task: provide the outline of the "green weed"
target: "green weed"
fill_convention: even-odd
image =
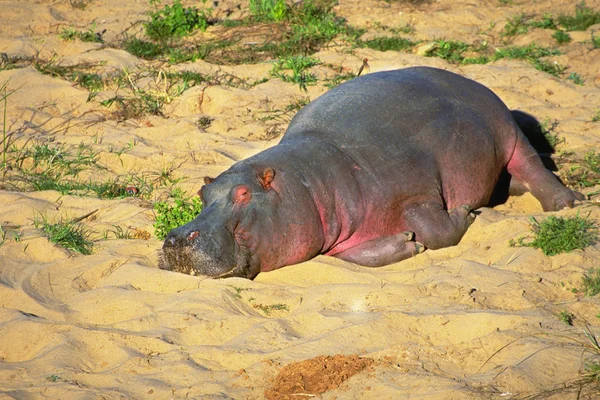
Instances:
[[[578,85],[583,86],[585,82],[585,79],[583,78],[578,74],[574,72],[573,72],[565,79],[569,80],[574,81],[572,82]]]
[[[315,75],[307,71],[310,68],[320,64],[320,61],[314,58],[300,55],[301,56],[292,56],[280,58],[275,62],[271,71],[271,75],[287,82],[298,84],[302,90],[307,91],[307,86],[316,84],[317,80]],[[291,71],[291,75],[287,72],[284,71]]]
[[[560,45],[568,43],[572,40],[569,34],[561,30],[557,30],[552,36]]]
[[[273,21],[277,22],[282,21],[287,18],[288,8],[285,0],[249,0],[249,9],[251,14],[259,21]]]
[[[147,60],[152,60],[158,57],[163,55],[166,51],[166,45],[158,44],[146,41],[133,37],[124,41],[122,44],[123,49],[132,54],[140,58]]]
[[[547,14],[545,13],[542,18],[541,20],[533,20],[528,22],[529,26],[544,29],[557,29],[555,21],[551,14]]]
[[[573,320],[575,319],[575,315],[567,310],[562,310],[564,311],[559,312],[558,317],[560,321],[568,325],[573,326]]]
[[[544,254],[550,256],[575,250],[584,248],[597,242],[598,238],[598,230],[596,224],[588,219],[582,218],[578,216],[568,218],[551,216],[540,222],[531,216],[531,228],[533,235],[533,241],[525,242],[526,237],[521,237],[516,240],[509,241],[510,246],[523,246],[541,249]]]
[[[63,248],[85,255],[91,254],[93,249],[93,243],[90,239],[91,232],[89,228],[83,224],[77,222],[61,220],[57,222],[50,222],[44,216],[34,218],[34,225],[36,229],[41,229],[50,241]]]
[[[590,269],[582,278],[582,284],[581,289],[577,291],[582,293],[586,296],[594,296],[600,293],[600,269]]]
[[[598,154],[594,151],[588,151],[578,165],[572,166],[565,172],[563,178],[566,184],[573,187],[584,188],[595,186],[600,184],[600,154]]]
[[[103,43],[103,35],[106,30],[104,30],[101,32],[95,32],[95,23],[89,30],[85,31],[79,31],[72,27],[63,28],[59,36],[62,40],[69,41],[77,39],[83,42]]]
[[[505,36],[514,36],[520,34],[528,33],[529,25],[527,21],[527,18],[524,13],[516,15],[509,19],[504,28],[502,35]]]
[[[575,15],[571,16],[567,15],[560,15],[557,19],[558,24],[569,31],[585,31],[589,26],[600,23],[600,12],[593,10],[587,6],[584,1],[576,5]]]
[[[408,39],[398,37],[377,37],[364,41],[360,40],[355,44],[359,47],[364,48],[369,48],[380,51],[405,51],[413,47],[416,44]]]
[[[171,201],[159,201],[154,204],[154,210],[156,214],[156,220],[154,224],[155,234],[159,239],[164,240],[167,234],[172,230],[193,220],[202,211],[202,204],[198,196],[190,197],[185,195],[181,189],[174,189],[170,195]]]
[[[591,122],[600,122],[600,110],[598,110],[592,117]]]
[[[158,9],[149,13],[151,20],[144,24],[146,35],[152,39],[158,41],[163,41],[173,38],[178,38],[186,36],[197,30],[205,31],[207,29],[212,12],[211,8],[204,8],[200,10],[194,7],[183,7],[180,0],[174,0],[173,6],[165,5],[163,9]],[[205,4],[206,0],[201,2]]]
[[[463,62],[464,58],[463,54],[471,47],[469,45],[463,42],[457,41],[449,41],[441,39],[436,41],[437,46],[429,56],[433,56],[441,58],[451,63],[458,63]]]
[[[75,83],[79,86],[93,93],[98,92],[104,89],[104,84],[102,76],[88,71],[103,64],[101,63],[82,63],[69,66],[64,66],[57,63],[53,60],[48,61],[36,60],[33,64],[36,69],[42,74],[56,77],[70,81]]]
[[[258,309],[268,316],[274,311],[288,311],[289,313],[289,309],[288,305],[281,303],[266,305],[259,303],[254,303],[252,304],[253,308]],[[249,301],[255,300],[251,298]]]

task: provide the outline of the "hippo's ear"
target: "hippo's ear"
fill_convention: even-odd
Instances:
[[[208,176],[205,176],[203,179],[205,184],[207,185],[211,183],[216,179],[214,178],[212,178]]]
[[[275,175],[275,171],[271,168],[266,168],[263,172],[258,174],[258,179],[260,183],[265,190],[267,190],[271,189],[271,184],[273,180]]]

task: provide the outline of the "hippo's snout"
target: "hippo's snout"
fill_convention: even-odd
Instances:
[[[188,224],[173,230],[168,234],[163,245],[160,268],[192,275],[227,276],[229,272],[233,272],[236,266],[234,254],[234,241],[232,235],[224,229],[219,230],[199,229]]]

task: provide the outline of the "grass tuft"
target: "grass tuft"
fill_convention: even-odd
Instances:
[[[91,232],[84,224],[68,221],[61,220],[57,222],[49,222],[46,217],[41,216],[34,218],[34,225],[36,229],[41,229],[50,241],[63,248],[85,255],[92,254],[93,246],[93,242],[89,239]]]
[[[309,72],[308,69],[320,64],[320,60],[310,57],[301,55],[297,56],[282,57],[275,62],[271,71],[271,75],[287,82],[298,84],[302,90],[307,91],[307,86],[316,84],[317,80],[315,75]],[[291,75],[287,72],[284,71],[291,71]]]
[[[183,7],[180,0],[174,0],[173,6],[166,5],[161,9],[157,9],[149,13],[151,20],[144,24],[146,35],[150,38],[157,41],[165,41],[174,38],[180,38],[188,35],[196,30],[205,31],[209,25],[209,20],[213,10],[209,8],[204,8],[200,10],[194,7]],[[206,0],[201,2],[205,4]]]
[[[156,220],[154,224],[155,234],[159,239],[164,240],[167,234],[172,230],[193,220],[202,211],[202,204],[200,198],[196,196],[192,197],[185,195],[181,189],[174,189],[170,195],[172,201],[159,201],[154,204],[154,210],[156,214]]]
[[[578,216],[568,218],[551,216],[540,222],[531,216],[531,227],[533,235],[533,240],[529,242],[525,242],[525,237],[518,238],[517,241],[513,240],[509,241],[510,246],[523,246],[541,249],[544,254],[551,256],[584,248],[598,242],[598,228],[594,222]]]
[[[585,31],[589,27],[600,22],[600,12],[594,10],[586,5],[585,1],[583,1],[575,6],[575,15],[570,16],[568,15],[562,15],[558,16],[557,21],[560,26],[569,31]]]

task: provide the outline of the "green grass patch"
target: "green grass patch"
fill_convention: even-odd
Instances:
[[[93,247],[93,243],[90,239],[91,231],[86,225],[77,222],[61,220],[56,222],[51,222],[45,217],[42,216],[34,218],[34,225],[36,229],[40,229],[51,242],[66,249],[85,255],[92,254]]]
[[[307,91],[307,86],[316,84],[317,80],[316,76],[308,71],[308,69],[320,64],[320,60],[306,56],[300,55],[298,56],[289,56],[280,58],[275,62],[271,71],[271,75],[287,82],[298,84],[302,90]]]
[[[592,116],[591,121],[592,122],[600,122],[600,110],[599,110]]]
[[[415,43],[408,39],[400,37],[376,37],[365,41],[359,40],[356,43],[357,46],[363,48],[368,48],[373,49],[379,51],[406,51],[414,47]]]
[[[566,79],[571,81],[576,84],[582,86],[585,84],[585,79],[575,72],[572,72]]]
[[[173,38],[180,38],[188,35],[197,30],[205,31],[209,25],[209,21],[212,13],[212,9],[208,8],[197,9],[196,7],[185,7],[181,4],[181,0],[174,0],[172,6],[166,5],[162,8],[149,12],[151,20],[144,24],[145,32],[148,37],[156,41],[166,41]],[[204,6],[207,0],[202,0]]]
[[[571,42],[571,36],[567,33],[561,30],[557,30],[552,36],[557,42],[560,45],[565,44]]]
[[[588,7],[584,1],[575,6],[575,15],[561,15],[557,17],[557,21],[560,26],[569,31],[585,31],[589,27],[600,22],[600,12]]]
[[[586,296],[594,296],[600,293],[600,268],[596,269],[589,269],[587,273],[582,277],[581,289],[577,291],[582,293]]]
[[[36,70],[44,75],[48,75],[66,80],[72,82],[85,89],[93,93],[99,92],[104,89],[104,81],[101,75],[90,71],[102,65],[104,63],[82,63],[68,66],[64,66],[55,62],[54,60],[47,61],[39,60],[35,60],[33,64]]]
[[[573,320],[575,319],[575,315],[567,310],[563,310],[557,315],[560,321],[570,326],[573,326]]]
[[[249,9],[251,13],[257,21],[272,21],[277,22],[282,21],[288,18],[289,9],[285,0],[249,0]]]
[[[85,31],[79,31],[72,27],[63,28],[59,35],[60,39],[67,41],[78,40],[84,42],[99,43],[103,43],[103,35],[105,32],[105,30],[101,32],[95,32],[95,23],[89,30]]]
[[[532,240],[526,242],[527,237],[521,237],[516,240],[509,241],[510,246],[524,246],[542,250],[545,255],[553,256],[561,253],[565,253],[584,248],[597,242],[598,238],[598,231],[597,226],[594,222],[578,216],[568,218],[551,216],[540,222],[531,216],[531,228],[533,236]]]
[[[586,188],[595,186],[600,184],[600,153],[596,153],[596,151],[589,151],[584,156],[577,164],[572,166],[564,172],[563,177],[565,183],[569,186],[577,188]]]
[[[169,201],[159,201],[154,204],[154,210],[156,214],[156,220],[154,224],[155,234],[159,239],[164,240],[166,236],[170,231],[191,221],[196,218],[202,209],[202,204],[199,196],[186,196],[181,189],[175,189],[171,192]]]

